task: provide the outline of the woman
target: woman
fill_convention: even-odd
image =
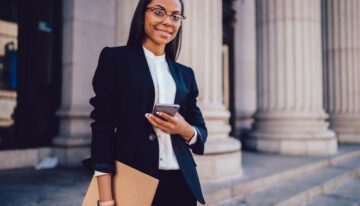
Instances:
[[[92,133],[91,158],[84,162],[90,163],[98,179],[100,200],[100,205],[115,205],[111,190],[111,175],[115,173],[114,160],[120,161],[160,180],[152,206],[189,206],[196,205],[197,201],[203,204],[205,203],[201,189],[195,163],[190,150],[202,156],[207,135],[207,130],[200,110],[196,104],[198,93],[194,72],[190,68],[175,62],[177,55],[180,50],[182,26],[184,18],[184,5],[182,0],[139,0],[132,22],[128,41],[125,47],[104,48],[101,53],[93,81],[93,87],[96,95],[89,101],[94,107],[90,117],[95,121],[91,124]],[[155,103],[180,104],[180,110],[173,116],[161,112],[154,116],[151,112]]]

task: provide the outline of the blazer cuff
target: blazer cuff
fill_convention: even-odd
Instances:
[[[115,174],[115,168],[114,164],[108,163],[94,163],[92,159],[93,158],[89,158],[82,161],[83,165],[88,169],[92,171],[97,171],[105,173]]]
[[[190,145],[192,145],[196,143],[197,139],[197,131],[192,125],[193,131],[194,129],[194,134],[190,141],[187,143]]]

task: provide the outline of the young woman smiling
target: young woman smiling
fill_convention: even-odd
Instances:
[[[152,206],[195,206],[198,202],[205,204],[196,169],[196,165],[191,152],[202,155],[204,151],[204,146],[207,136],[207,129],[201,112],[197,105],[197,98],[199,93],[193,70],[175,61],[180,51],[181,43],[182,24],[185,18],[184,13],[184,5],[182,0],[140,0],[135,11],[132,21],[127,45],[120,47],[104,48],[100,55],[98,65],[93,80],[94,97],[89,100],[94,109],[90,116],[94,120],[91,125],[92,133],[91,158],[87,160],[97,176],[99,188],[100,205],[115,205],[111,190],[112,173],[115,174],[114,160],[120,161],[134,168],[159,179],[159,183]],[[159,113],[160,118],[151,113],[155,103],[177,104],[181,106],[178,112],[172,116],[165,113]]]

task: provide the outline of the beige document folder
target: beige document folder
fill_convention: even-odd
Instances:
[[[159,181],[155,178],[141,172],[120,162],[116,161],[116,174],[112,177],[113,186],[113,195],[117,205],[124,206],[151,206]],[[97,202],[99,198],[98,185],[97,181],[97,177],[93,176],[87,192],[83,201],[82,206],[97,206]]]

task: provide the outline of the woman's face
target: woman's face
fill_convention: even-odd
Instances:
[[[182,20],[177,18],[181,18],[181,5],[179,0],[153,0],[147,5],[147,9],[145,13],[144,28],[146,36],[145,42],[150,43],[155,45],[153,46],[164,46],[173,40],[176,36],[179,29],[181,25]]]

